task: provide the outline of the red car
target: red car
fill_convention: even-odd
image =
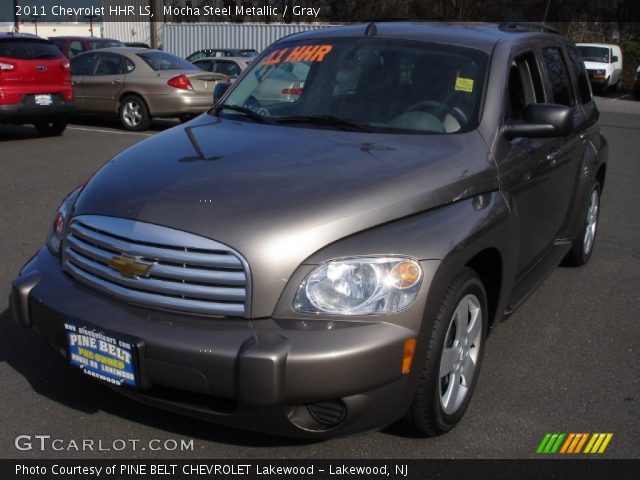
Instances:
[[[87,51],[104,48],[119,47],[123,47],[126,45],[118,40],[107,38],[88,37],[76,36],[60,36],[56,37],[50,37],[50,39],[63,53],[68,59],[71,59],[77,55]]]
[[[40,133],[47,136],[60,135],[65,130],[69,117],[73,110],[73,95],[69,62],[53,43],[45,39],[28,35],[0,33],[0,123],[11,124],[33,124]]]

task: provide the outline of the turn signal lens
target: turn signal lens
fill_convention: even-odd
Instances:
[[[420,279],[420,269],[416,262],[410,261],[404,261],[404,262],[397,264],[390,273],[389,277],[395,287],[399,289],[405,289],[413,287]]]
[[[404,351],[402,363],[402,374],[405,375],[410,373],[412,363],[416,348],[417,342],[415,338],[411,338],[404,341]]]
[[[10,63],[0,62],[0,71],[10,71],[15,69],[15,65]]]

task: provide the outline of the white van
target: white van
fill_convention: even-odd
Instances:
[[[585,64],[594,92],[605,93],[611,87],[617,90],[622,77],[623,61],[622,53],[620,47],[617,45],[590,43],[578,43],[576,45]]]

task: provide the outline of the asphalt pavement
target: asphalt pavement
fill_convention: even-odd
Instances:
[[[156,123],[151,132],[125,133],[110,121],[87,120],[71,125],[61,138],[40,138],[32,127],[0,126],[0,356],[0,458],[130,458],[177,457],[194,458],[534,458],[536,447],[546,432],[612,432],[614,437],[603,455],[609,458],[640,458],[640,187],[640,104],[621,97],[599,98],[603,131],[610,144],[610,160],[602,202],[600,231],[592,260],[585,268],[558,268],[544,284],[509,320],[499,325],[488,340],[480,382],[465,418],[452,432],[434,439],[411,439],[395,429],[320,442],[300,441],[225,428],[146,407],[124,398],[64,365],[40,338],[12,322],[7,299],[11,281],[23,265],[43,243],[59,201],[111,157],[131,145],[175,124],[171,122]],[[40,450],[36,435],[49,435],[62,450]],[[193,451],[151,449],[163,445],[173,449],[174,441],[193,440]],[[94,450],[73,449],[73,444],[84,439],[94,440]],[[20,435],[31,435],[32,448],[22,439],[18,450],[15,438]]]

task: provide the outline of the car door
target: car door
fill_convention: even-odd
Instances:
[[[85,76],[83,89],[85,94],[83,108],[88,111],[95,112],[115,112],[117,107],[117,100],[123,87],[126,73],[125,58],[119,54],[108,52],[97,52],[92,74],[86,77]]]
[[[558,138],[532,138],[518,137],[511,140],[503,138],[499,141],[496,153],[501,188],[509,198],[513,212],[519,226],[519,258],[517,268],[518,274],[522,274],[529,270],[542,255],[552,246],[558,232],[567,207],[569,195],[567,191],[573,184],[562,177],[567,159],[563,151],[563,140]],[[545,91],[542,70],[541,52],[533,49],[516,54],[509,67],[506,95],[505,123],[521,123],[526,106],[533,103],[553,103],[553,99],[548,99]]]
[[[86,54],[79,55],[70,60],[72,79],[72,85],[74,93],[74,104],[77,110],[81,111],[84,110],[86,92],[85,91],[85,79],[92,75],[97,55],[94,53],[84,53]]]

